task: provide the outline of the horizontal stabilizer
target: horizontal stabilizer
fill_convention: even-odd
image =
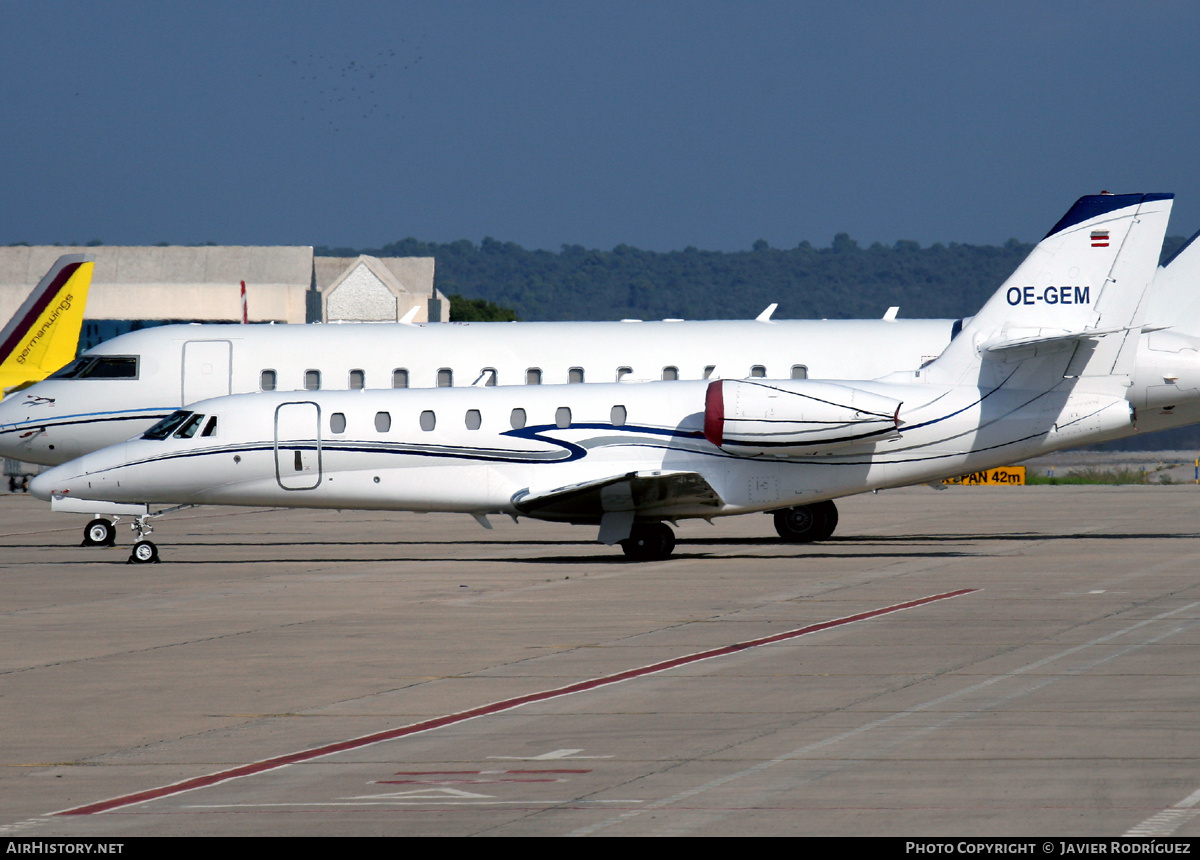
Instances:
[[[980,350],[1006,358],[1024,358],[1073,348],[1079,341],[1098,338],[1106,335],[1130,331],[1134,327],[1124,326],[1104,329],[1089,329],[1050,335],[1003,339],[980,344]]]

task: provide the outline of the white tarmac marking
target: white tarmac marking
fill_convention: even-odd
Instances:
[[[1124,837],[1148,837],[1171,836],[1182,825],[1200,814],[1200,790],[1197,790],[1172,806],[1152,816],[1124,833]]]
[[[577,749],[561,749],[535,756],[528,757],[508,756],[488,756],[487,760],[520,761],[578,760],[585,759],[612,759],[612,755],[599,755],[581,756],[576,754],[583,752],[582,748]]]

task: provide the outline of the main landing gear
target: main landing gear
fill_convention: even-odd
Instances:
[[[675,537],[671,528],[661,521],[652,523],[634,523],[629,537],[619,542],[626,557],[634,561],[651,561],[667,559],[672,553],[675,546]]]
[[[83,540],[80,546],[100,546],[111,547],[115,545],[116,529],[113,522],[105,518],[95,518],[85,527]]]
[[[774,512],[774,525],[781,539],[786,542],[803,543],[826,540],[832,535],[838,524],[838,511],[833,501],[829,500],[812,504],[783,509]]]

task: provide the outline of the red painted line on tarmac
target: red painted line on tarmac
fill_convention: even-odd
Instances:
[[[405,726],[286,755],[271,758],[168,785],[54,813],[59,816],[97,814],[139,804],[351,750],[424,732],[540,702],[662,672],[671,669],[871,619],[971,593],[978,589],[967,588],[929,596],[730,645],[678,657],[641,667],[564,686],[512,698]]]

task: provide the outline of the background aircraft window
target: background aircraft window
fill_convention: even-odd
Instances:
[[[420,426],[423,431],[434,431],[436,424],[435,412],[428,410],[421,412],[420,419]]]
[[[446,368],[442,368],[437,371],[437,387],[452,387],[453,383],[453,373],[452,369]]]
[[[276,370],[264,369],[260,375],[260,389],[264,391],[271,391],[276,389]]]
[[[376,413],[374,420],[375,429],[381,433],[385,433],[390,430],[391,422],[391,417],[389,412],[382,411]]]
[[[142,439],[159,440],[164,439],[168,436],[193,413],[186,410],[177,410],[153,426],[143,434]]]
[[[584,369],[579,367],[573,367],[569,369],[568,378],[568,383],[584,383]]]
[[[625,406],[621,405],[616,405],[612,407],[610,414],[610,423],[614,426],[619,427],[625,424],[627,417],[627,411]]]
[[[398,368],[393,371],[392,388],[405,388],[409,387],[409,373],[407,369],[402,368]]]
[[[174,434],[175,438],[189,439],[194,436],[204,418],[204,414],[193,414],[184,422]]]
[[[619,382],[632,373],[632,368],[625,366],[617,368],[616,377],[616,381]]]
[[[678,368],[673,366],[668,366],[663,368],[662,375],[662,379],[670,381],[678,380]]]
[[[214,436],[217,424],[217,416],[214,415],[210,417],[206,426],[201,435],[204,437]]]
[[[791,379],[808,379],[808,368],[803,365],[793,365],[791,369]]]
[[[750,373],[750,378],[766,378],[766,367],[759,365],[751,366]]]
[[[557,427],[565,429],[570,427],[571,423],[571,409],[568,407],[559,407],[556,411],[555,418]]]
[[[542,372],[540,368],[529,368],[526,372],[526,385],[540,385],[542,382]]]
[[[319,390],[321,386],[321,375],[319,370],[310,369],[305,372],[305,390]]]
[[[346,419],[344,413],[337,412],[330,415],[330,428],[331,432],[340,434],[344,432],[346,428]]]
[[[497,386],[497,371],[493,368],[483,368],[479,376],[474,384],[477,385],[482,381],[484,386]]]
[[[60,379],[82,379],[86,378],[107,379],[119,379],[123,378],[134,379],[138,378],[138,356],[91,355],[82,357],[70,363],[50,377]]]
[[[704,368],[703,377],[705,379],[710,379],[716,367],[711,365]]]
[[[479,410],[471,409],[466,412],[465,421],[466,428],[470,430],[478,430],[481,425],[481,414]]]
[[[365,386],[365,372],[360,369],[350,370],[349,379],[349,388],[353,390],[363,389]]]
[[[510,415],[510,424],[513,429],[523,429],[526,425],[526,414],[524,409],[520,408],[514,408]]]

